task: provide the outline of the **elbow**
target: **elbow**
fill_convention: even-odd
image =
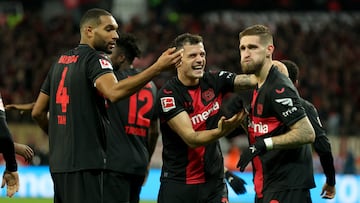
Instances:
[[[41,116],[40,112],[39,112],[35,110],[34,109],[31,113],[31,116],[33,120],[38,121],[39,120]]]
[[[316,138],[315,132],[313,128],[310,128],[313,130],[311,130],[309,138],[310,142],[310,143],[314,143],[315,142],[315,138]]]
[[[201,145],[195,142],[188,142],[186,143],[188,146],[189,147],[192,149],[194,149],[200,146],[201,146]]]

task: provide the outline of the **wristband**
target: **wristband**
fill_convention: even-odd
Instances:
[[[267,150],[272,150],[273,148],[273,143],[272,138],[265,138],[264,141],[265,145]]]

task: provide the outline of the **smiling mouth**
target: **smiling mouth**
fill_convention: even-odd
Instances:
[[[191,68],[194,70],[202,70],[204,68],[201,66],[196,66]]]

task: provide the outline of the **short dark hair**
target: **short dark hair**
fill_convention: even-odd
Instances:
[[[90,23],[97,26],[97,25],[101,24],[100,17],[101,16],[111,16],[113,15],[109,12],[103,9],[97,8],[92,8],[94,9],[90,9],[87,11],[85,13],[82,17],[80,21],[80,30],[86,23]]]
[[[119,39],[117,39],[116,44],[117,46],[122,52],[125,56],[126,60],[131,64],[135,58],[135,57],[139,57],[141,55],[141,51],[137,45],[136,41],[137,41],[136,37],[134,35],[127,33],[120,33],[119,35]]]
[[[188,44],[193,45],[204,42],[203,41],[203,38],[199,35],[187,33],[185,33],[176,37],[172,44],[173,47],[176,47],[176,49],[180,49],[181,48],[185,45]]]
[[[290,60],[281,60],[281,61],[287,68],[289,75],[290,80],[294,83],[298,80],[299,72],[299,68],[296,63]]]
[[[240,39],[245,36],[259,36],[260,38],[260,42],[263,44],[273,44],[273,37],[271,32],[269,28],[263,25],[254,25],[245,29],[241,32],[239,34],[239,39]]]

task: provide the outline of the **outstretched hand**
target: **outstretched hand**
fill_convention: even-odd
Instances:
[[[226,180],[237,195],[246,193],[246,190],[245,186],[246,182],[241,178],[233,173],[229,171],[226,171],[225,174],[225,178]]]
[[[5,109],[8,110],[19,110],[21,115],[22,114],[23,114],[27,112],[31,112],[32,108],[33,110],[34,103],[29,103],[25,104],[9,104],[5,106]]]
[[[30,163],[34,155],[34,151],[33,150],[30,146],[18,143],[14,143],[15,150],[16,154],[17,154],[23,157],[27,163]]]
[[[17,171],[11,172],[6,170],[5,172],[4,170],[3,178],[1,186],[2,189],[6,184],[7,190],[7,195],[8,197],[12,197],[16,192],[18,192],[20,184],[19,183],[19,178],[18,173]]]
[[[247,116],[247,112],[243,109],[242,110],[231,117],[232,118],[226,119],[224,116],[220,118],[220,119],[218,122],[218,128],[220,131],[222,135],[227,135],[230,133],[242,124],[244,120]]]

